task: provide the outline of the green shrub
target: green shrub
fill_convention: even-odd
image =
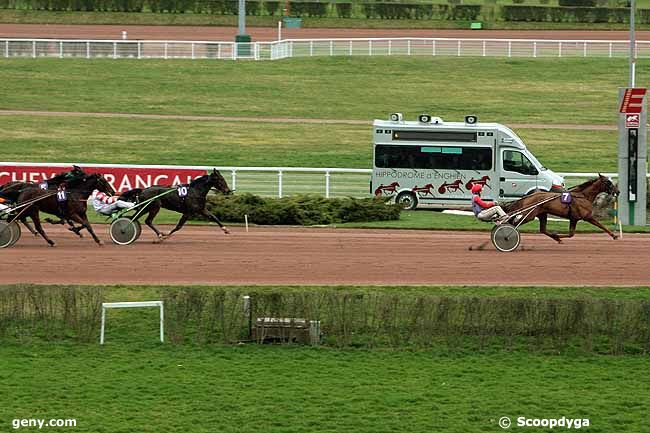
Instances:
[[[386,204],[383,200],[374,198],[364,199],[343,198],[329,199],[319,196],[293,196],[280,199],[274,198],[263,198],[249,194],[228,196],[218,195],[208,197],[208,208],[220,219],[230,222],[244,222],[244,215],[248,215],[250,223],[265,225],[316,225],[349,222],[361,222],[399,219],[400,210],[398,206]]]
[[[336,3],[336,9],[338,17],[343,18],[350,18],[352,13],[352,4],[350,3]]]
[[[275,1],[265,1],[264,3],[264,7],[268,15],[273,16],[278,12],[279,4],[279,2]]]
[[[596,6],[596,0],[559,0],[558,4],[560,5],[558,6],[577,7],[592,7]]]
[[[456,20],[472,21],[476,19],[479,15],[481,11],[481,5],[457,5],[452,8],[451,13],[451,19]]]
[[[575,7],[556,7],[534,6],[523,6],[505,5],[501,7],[502,13],[502,18],[506,21],[558,22],[597,23],[604,23],[608,22],[619,23],[624,23],[629,21],[629,10],[618,8],[597,8]],[[644,23],[643,19],[648,19],[647,13],[644,17],[640,9],[640,22]]]
[[[298,2],[290,1],[290,11],[292,16],[301,17],[307,16],[312,17],[324,17],[327,15],[327,11],[328,3],[312,2]]]

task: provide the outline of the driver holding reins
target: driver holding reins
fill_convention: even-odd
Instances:
[[[110,215],[118,209],[129,209],[136,205],[134,203],[130,202],[119,199],[119,196],[110,196],[96,189],[95,189],[90,197],[93,206],[95,210],[99,213],[106,215]]]
[[[472,197],[472,208],[476,217],[480,220],[485,221],[499,220],[507,215],[503,209],[494,202],[486,202],[482,200],[480,195],[482,191],[483,187],[481,184],[473,184],[471,189]]]

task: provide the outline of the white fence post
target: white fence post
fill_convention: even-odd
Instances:
[[[194,59],[195,59],[195,44],[193,41],[191,44],[191,58]]]
[[[587,57],[587,42],[584,42],[583,49],[583,57]]]
[[[432,56],[436,56],[436,41],[434,40],[432,40]]]
[[[457,56],[460,57],[461,55],[461,40],[459,39],[457,43]]]
[[[5,57],[8,58],[9,56],[9,40],[6,40],[5,43]]]
[[[537,43],[535,40],[533,43],[533,57],[537,58]]]
[[[334,41],[330,40],[329,47],[329,55],[332,56],[333,56],[333,42]]]
[[[392,40],[388,40],[388,54],[389,56],[392,55]]]
[[[59,41],[59,58],[63,58],[63,41]]]
[[[613,45],[611,41],[609,44],[609,58],[611,58],[613,53]]]
[[[508,41],[508,56],[509,58],[512,57],[512,41]]]
[[[314,56],[313,55],[313,41],[314,40],[310,41],[309,47],[310,53],[310,57]]]
[[[562,57],[562,43],[561,40],[558,44],[558,57]]]
[[[139,42],[137,42],[137,58],[140,59],[141,59],[142,55],[142,44]]]
[[[32,43],[32,57],[35,58],[36,58],[36,43],[35,39]]]
[[[231,188],[234,192],[236,190],[237,184],[237,173],[235,169],[233,169],[231,173]]]
[[[372,56],[372,40],[369,40],[369,56]]]
[[[116,59],[117,57],[117,44],[115,41],[113,44],[113,59]]]
[[[352,40],[350,40],[349,43],[349,56],[352,56],[353,55],[352,44]]]
[[[407,53],[410,57],[411,53],[411,39],[408,39],[407,44]]]
[[[167,59],[168,57],[168,43],[166,40],[164,43],[164,59]]]
[[[485,57],[486,55],[486,42],[484,39],[482,47],[482,56]]]
[[[90,43],[88,40],[86,43],[86,58],[89,59],[90,57]]]
[[[282,198],[283,190],[283,174],[282,170],[279,170],[278,173],[278,197],[281,198]]]
[[[330,177],[331,175],[329,171],[326,171],[325,174],[325,197],[328,198],[330,197]]]

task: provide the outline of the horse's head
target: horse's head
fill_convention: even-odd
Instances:
[[[84,182],[88,187],[90,189],[96,189],[110,196],[114,195],[116,191],[113,188],[110,184],[100,173],[94,173],[86,176],[85,175]]]
[[[606,193],[611,196],[617,197],[620,192],[618,188],[611,180],[611,179],[599,173],[599,180],[601,183],[600,191]]]
[[[222,193],[227,195],[233,192],[229,187],[225,179],[220,172],[213,168],[213,171],[209,174],[208,181],[211,187]]]

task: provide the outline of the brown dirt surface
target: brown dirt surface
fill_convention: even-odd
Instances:
[[[128,39],[137,40],[183,40],[206,41],[233,41],[237,32],[237,27],[195,26],[142,26],[120,25],[70,25],[48,24],[0,24],[0,38],[49,38],[72,39],[122,39],[122,31],[127,31]],[[427,29],[348,29],[303,28],[299,29],[282,29],[282,39],[349,38],[413,37],[434,38],[459,38],[534,39],[571,40],[629,40],[629,33],[625,31],[541,30],[449,30]],[[254,41],[270,41],[278,39],[277,28],[263,27],[248,27],[247,32]],[[650,31],[636,31],[637,40],[650,40]]]
[[[624,239],[615,241],[604,234],[579,234],[560,245],[539,234],[523,234],[522,240],[523,249],[512,253],[499,253],[489,242],[484,250],[468,250],[489,240],[489,232],[452,232],[405,230],[370,230],[262,227],[252,227],[247,234],[242,227],[235,227],[231,235],[225,235],[215,226],[188,226],[161,244],[154,244],[152,232],[144,226],[142,237],[131,246],[118,246],[110,243],[107,225],[96,225],[96,231],[107,244],[100,248],[88,237],[79,240],[61,226],[45,228],[58,245],[52,249],[42,240],[25,233],[15,246],[0,251],[0,284],[30,283],[51,284],[227,284],[240,285],[267,284],[290,285],[516,285],[616,286],[650,285],[650,274],[644,264],[650,262],[649,236],[625,234]]]

